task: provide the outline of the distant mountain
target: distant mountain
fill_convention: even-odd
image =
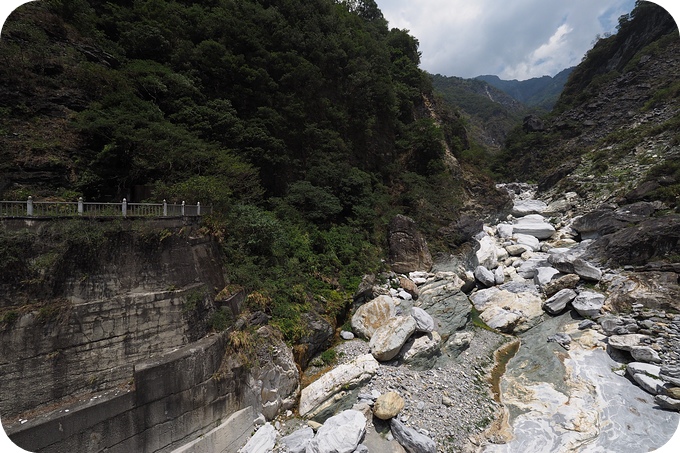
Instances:
[[[495,75],[484,75],[474,78],[483,81],[501,90],[515,99],[530,107],[534,107],[546,111],[550,111],[559,97],[574,67],[563,70],[553,77],[547,76],[520,81],[516,80],[503,80]]]
[[[445,102],[454,108],[460,110],[467,122],[467,130],[469,138],[475,143],[482,146],[489,152],[494,153],[500,150],[510,130],[520,123],[528,112],[528,108],[523,104],[505,92],[484,81],[475,79],[465,79],[458,77],[448,77],[437,74],[431,76],[434,89],[440,94]]]

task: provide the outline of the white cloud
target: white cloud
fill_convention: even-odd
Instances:
[[[429,72],[452,76],[472,77],[483,74],[495,74],[505,78],[523,79],[554,74],[567,67],[577,65],[599,35],[614,31],[620,15],[631,12],[636,0],[375,0],[392,27],[407,29],[419,40],[422,57],[421,67]],[[660,0],[659,3],[672,13],[680,10],[677,0]]]

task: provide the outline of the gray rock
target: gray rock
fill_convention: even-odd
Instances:
[[[470,317],[471,307],[470,301],[465,293],[460,290],[455,289],[455,285],[446,280],[428,282],[420,287],[419,306],[433,317],[437,325],[437,329],[443,340],[448,339],[451,334],[458,330],[462,329],[467,323]]]
[[[594,321],[587,319],[585,319],[578,324],[578,329],[580,330],[584,330],[589,329],[597,325],[598,324]]]
[[[366,354],[356,358],[350,362],[339,365],[310,384],[301,391],[299,410],[300,415],[304,417],[313,417],[328,408],[333,406],[344,397],[347,389],[352,389],[371,379],[379,368],[379,364],[371,354]]]
[[[552,315],[557,315],[561,313],[566,307],[568,303],[575,299],[577,295],[576,292],[571,289],[563,289],[551,297],[543,303],[543,309],[548,313]]]
[[[513,226],[510,224],[500,224],[498,225],[497,226],[497,233],[500,238],[506,239],[512,237],[513,233]]]
[[[494,271],[494,276],[495,284],[497,285],[501,285],[504,283],[505,279],[504,270],[503,266],[499,265]]]
[[[560,271],[552,267],[538,267],[534,276],[534,283],[538,286],[542,288],[548,284],[552,279],[561,277]]]
[[[399,316],[392,319],[373,333],[369,345],[372,354],[378,361],[388,361],[395,357],[408,339],[416,331],[416,322],[414,318],[410,316]]]
[[[542,253],[537,253],[529,259],[524,262],[517,270],[518,274],[522,277],[526,279],[533,279],[537,272],[537,268],[542,267],[550,267],[548,260],[548,254]]]
[[[627,373],[632,377],[636,374],[640,373],[649,375],[655,377],[659,378],[661,368],[659,366],[647,363],[637,362],[632,362],[626,365],[626,369]]]
[[[532,214],[540,214],[547,210],[548,206],[547,204],[540,200],[529,199],[527,200],[516,200],[513,202],[513,206],[511,214],[516,217],[520,217]]]
[[[419,335],[413,335],[404,345],[400,352],[400,356],[404,364],[408,365],[413,369],[423,370],[432,368],[436,362],[437,358],[441,355],[440,347],[441,343],[441,336],[435,331]]]
[[[648,346],[635,346],[630,349],[630,352],[634,360],[641,362],[654,363],[661,363],[662,361],[658,354],[655,350]]]
[[[657,378],[641,373],[637,373],[633,375],[633,378],[638,385],[646,391],[651,394],[655,395],[663,393],[664,389],[664,383],[661,379]]]
[[[514,234],[526,234],[534,237],[538,239],[546,239],[551,237],[555,232],[555,228],[549,223],[548,223],[544,217],[538,214],[530,214],[514,221],[513,230]]]
[[[664,395],[655,395],[655,402],[662,408],[671,410],[680,411],[680,400],[674,399],[668,396]]]
[[[481,265],[475,268],[474,275],[477,280],[485,287],[491,287],[495,285],[495,278],[493,272]]]
[[[513,231],[513,237],[519,246],[520,245],[525,246],[529,250],[534,251],[538,251],[540,248],[540,244],[539,239],[531,235],[519,233]]]
[[[605,296],[602,294],[590,291],[584,291],[579,294],[576,297],[572,302],[572,306],[581,316],[590,318],[598,316],[602,307],[604,304]]]
[[[560,345],[566,349],[569,349],[569,346],[572,340],[570,336],[568,334],[562,333],[557,333],[552,335],[547,338],[547,342],[554,342]]]
[[[391,296],[385,295],[381,295],[358,308],[352,318],[351,323],[353,331],[365,339],[370,339],[374,332],[380,327],[385,324],[396,315],[396,305],[394,300]]]
[[[644,346],[642,341],[651,338],[647,336],[640,334],[627,334],[625,335],[613,335],[608,338],[608,344],[613,348],[621,350],[630,352],[633,347]]]
[[[581,258],[569,252],[565,253],[552,254],[548,259],[549,263],[561,272],[569,274],[576,274],[584,280],[593,281],[597,281],[601,280],[602,276],[601,270]]]
[[[354,334],[351,332],[343,330],[341,330],[340,335],[341,338],[345,340],[350,340],[354,339]]]
[[[516,312],[508,310],[498,306],[493,306],[482,312],[480,317],[489,327],[507,333],[511,333],[523,319],[522,315]]]
[[[265,453],[273,451],[276,441],[277,432],[273,425],[266,423],[261,427],[259,428],[246,444],[246,445],[239,450],[239,453]]]
[[[494,238],[490,236],[486,235],[479,239],[478,241],[480,248],[475,253],[478,265],[490,269],[495,268],[498,264],[497,246]]]
[[[421,332],[432,332],[435,328],[435,323],[433,318],[426,311],[419,307],[413,307],[411,310],[411,315],[416,322],[416,331]]]
[[[366,417],[360,412],[356,410],[346,410],[326,420],[324,424],[318,430],[314,439],[309,442],[306,449],[306,453],[350,453],[356,450],[366,430]]]
[[[390,422],[390,425],[392,434],[399,444],[400,444],[410,453],[436,453],[437,450],[435,442],[430,438],[418,432],[414,428],[407,427],[397,420],[393,418]]]
[[[664,381],[668,382],[677,386],[680,386],[680,366],[674,365],[665,365],[661,367],[660,376]]]
[[[311,427],[307,426],[297,430],[289,435],[283,437],[279,440],[279,444],[285,446],[288,453],[304,453],[307,446],[314,437],[314,431]]]

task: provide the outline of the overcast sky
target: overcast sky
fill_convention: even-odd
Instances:
[[[487,74],[498,75],[502,78],[523,80],[544,75],[553,75],[565,68],[578,64],[587,50],[591,48],[596,36],[615,31],[619,16],[633,10],[635,0],[375,0],[392,28],[408,29],[419,41],[422,54],[421,68],[431,73],[453,76],[470,77]],[[13,9],[28,0],[0,0],[0,24],[4,23],[7,16]],[[654,0],[675,15],[677,21],[680,9],[678,0]]]
[[[591,47],[598,34],[615,33],[619,17],[632,11],[636,0],[375,0],[392,28],[406,29],[420,41],[421,68],[431,73],[469,78],[488,74],[497,75],[503,79],[525,79],[555,74],[565,68],[577,65]],[[678,0],[663,0],[655,3],[663,4],[673,15],[680,5],[668,6]]]

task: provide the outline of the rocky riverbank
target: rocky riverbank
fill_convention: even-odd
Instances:
[[[367,277],[357,292],[351,330],[339,333],[343,340],[334,348],[339,361],[328,370],[311,366],[307,371],[311,383],[302,390],[298,414],[289,413],[267,428],[267,447],[256,439],[241,451],[248,453],[271,450],[296,452],[350,451],[596,451],[616,445],[616,451],[641,451],[662,446],[678,427],[680,400],[680,370],[675,366],[680,356],[680,323],[676,266],[668,260],[677,244],[674,216],[652,216],[665,207],[645,202],[619,206],[605,206],[580,216],[578,195],[570,192],[555,200],[535,200],[532,186],[519,184],[504,186],[516,198],[512,212],[504,222],[486,226],[474,237],[479,245],[471,258],[438,264],[430,271]],[[514,357],[505,365],[495,364],[494,352],[512,340]],[[612,235],[624,235],[633,249],[627,256],[612,243]],[[656,225],[653,238],[648,233],[650,222]],[[511,354],[506,353],[495,359],[506,361]],[[415,252],[418,262],[423,262],[421,250]],[[332,442],[350,442],[340,448]],[[329,430],[344,435],[328,436]]]

